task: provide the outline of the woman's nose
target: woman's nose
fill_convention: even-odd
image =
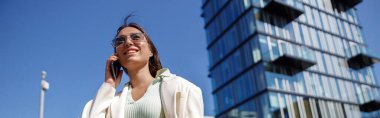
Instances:
[[[126,44],[125,44],[127,47],[133,45],[133,43],[130,39],[129,41],[129,38],[126,39]]]

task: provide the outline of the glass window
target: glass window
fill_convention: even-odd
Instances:
[[[306,84],[307,94],[312,95],[316,95],[314,91],[313,92],[314,85],[312,81],[315,81],[310,77],[308,72],[304,72],[303,76],[304,74],[304,79]]]
[[[250,0],[244,0],[244,8],[246,9],[251,5]]]
[[[327,67],[327,71],[329,75],[330,74],[333,75],[334,73],[332,66],[331,59],[330,60],[330,55],[326,54],[323,54],[324,59],[325,63],[325,66]]]
[[[318,100],[318,104],[320,108],[321,113],[323,118],[329,118],[330,117],[328,111],[328,106],[326,106],[326,102],[322,100]]]
[[[341,56],[342,56],[346,55],[344,53],[344,48],[342,43],[342,39],[338,37],[334,37],[334,44],[336,44],[337,54]]]
[[[343,26],[342,25],[342,21],[339,19],[337,19],[337,24],[339,32],[339,35],[343,37],[347,37],[345,35],[345,31]]]
[[[334,70],[335,74],[334,72],[334,75],[339,76],[341,76],[341,74],[338,64],[337,57],[332,55],[330,56],[331,58],[332,66]]]
[[[300,118],[300,113],[301,111],[299,106],[298,105],[298,101],[296,96],[292,95],[290,96],[291,100],[291,103],[293,104],[291,104],[293,108],[294,114],[294,115],[296,118]]]
[[[326,46],[328,46],[326,41],[325,34],[325,33],[321,31],[317,31],[317,32],[319,35],[319,39],[321,46],[324,51],[328,51],[328,47]]]
[[[274,59],[280,56],[279,53],[279,49],[277,44],[277,40],[270,38],[269,37],[270,43],[269,45],[271,45],[270,49],[271,51],[271,59]]]
[[[247,44],[244,44],[243,49],[240,49],[240,52],[242,56],[241,61],[242,59],[242,63],[244,69],[245,68],[251,65],[252,63],[253,62],[251,56],[252,58],[251,48],[249,43],[245,43]]]
[[[345,78],[351,78],[350,75],[349,71],[348,70],[348,65],[346,60],[342,58],[339,58],[339,64],[341,68],[343,75]]]
[[[315,23],[316,27],[321,28],[322,28],[321,19],[320,18],[319,11],[315,9],[312,9],[314,18],[315,18]]]
[[[321,53],[318,51],[316,51],[315,56],[316,54],[317,66],[318,67],[317,71],[324,73],[325,71],[322,57]]]
[[[297,76],[296,78],[297,80],[298,81],[294,82],[296,87],[297,87],[298,91],[297,89],[298,93],[304,94],[307,94],[306,88],[307,84],[306,86],[307,83],[305,79],[301,76]]]
[[[350,29],[351,29],[348,23],[343,21],[346,32],[346,35],[348,39],[352,40],[352,34]]]
[[[334,40],[332,36],[332,35],[326,33],[325,37],[326,35],[326,39],[329,51],[330,52],[335,54],[336,53],[335,46],[333,40]]]
[[[324,10],[324,7],[323,0],[317,0],[318,6],[319,9]]]
[[[354,23],[357,24],[359,24],[357,14],[355,9],[350,9],[352,10],[351,14],[352,13],[354,19]]]
[[[321,14],[320,13],[323,25],[323,29],[330,32],[331,30],[330,31],[330,26],[328,25],[330,25],[327,19],[327,15],[324,13],[320,12]]]
[[[290,95],[285,94],[285,96],[284,94],[285,100],[287,105],[286,105],[288,110],[289,116],[291,118],[296,117],[294,115],[294,111],[293,106],[292,99]]]
[[[311,38],[313,45],[314,48],[320,49],[320,46],[318,36],[316,33],[316,29],[312,28],[310,28],[310,32]]]
[[[346,101],[347,100],[348,100],[349,95],[348,97],[346,90],[346,87],[343,80],[338,80],[338,84],[337,87],[339,88],[341,99]]]
[[[315,99],[310,99],[310,107],[312,112],[313,118],[318,118],[319,117],[318,108],[319,108],[316,103]]]
[[[257,37],[254,37],[250,42],[252,48],[253,62],[256,63],[260,60],[261,60],[261,55],[259,47],[257,41]]]
[[[331,30],[333,34],[338,34],[338,30],[336,25],[337,23],[336,24],[336,19],[332,16],[329,15],[328,17]]]
[[[299,24],[295,22],[291,23],[293,24],[293,29],[296,43],[297,42],[298,43],[302,43],[301,35],[300,34],[300,30],[298,25]]]
[[[257,78],[255,74],[254,69],[252,69],[247,73],[248,77],[246,81],[246,83],[250,90],[253,90],[251,91],[250,91],[250,95],[252,95],[258,92],[256,86],[257,88],[258,83],[256,78]]]
[[[313,18],[312,17],[312,13],[310,7],[306,6],[305,7],[305,13],[307,21],[307,23],[311,25],[315,24]]]
[[[358,102],[361,103],[361,104],[365,102],[363,97],[363,93],[359,85],[357,84],[353,85],[355,86],[355,91],[358,97]]]
[[[346,11],[348,19],[348,21],[353,22],[354,22],[354,19],[352,13],[351,14],[352,9]]]
[[[282,109],[281,108],[279,101],[279,96],[281,95],[276,95],[281,93],[276,93],[270,92],[269,94],[270,108],[270,110],[269,108],[271,115],[270,113],[270,117],[276,117],[281,118],[279,117],[284,117],[284,114]]]
[[[329,85],[329,81],[327,77],[325,76],[321,76],[322,82],[323,87],[325,91],[325,97],[332,98],[332,91]]]
[[[323,0],[324,2],[325,7],[327,11],[327,12],[332,13],[333,13],[333,8],[331,2],[331,0]]]
[[[338,116],[337,107],[335,106],[335,102],[333,102],[329,101],[328,104],[329,102],[330,111],[329,109],[330,113],[330,116],[335,117],[340,117]]]
[[[270,60],[270,55],[269,48],[266,37],[259,35],[260,49],[263,51],[261,52],[264,60]]]
[[[340,97],[341,94],[338,88],[337,89],[338,86],[337,79],[333,78],[329,78],[330,80],[330,86],[332,89],[334,94],[333,97],[338,100],[341,100],[341,95]]]
[[[303,25],[301,25],[302,29],[303,40],[305,41],[305,45],[310,46],[311,46],[311,43],[309,33],[307,26]]]
[[[309,4],[309,0],[303,0],[304,3]]]
[[[317,4],[315,0],[310,0],[310,5],[316,7],[317,7]]]
[[[261,6],[261,5],[263,1],[261,0],[251,0],[251,3],[256,6]]]
[[[264,94],[264,95],[259,96],[257,102],[260,106],[259,110],[258,108],[259,117],[269,117],[268,115],[270,114],[268,110],[270,105],[269,104],[268,94]]]
[[[310,73],[310,78],[311,76],[310,80],[311,78],[310,82],[311,80],[311,86],[309,87],[311,87],[314,94],[312,94],[317,96],[319,93],[318,94],[320,87],[319,89],[320,86],[318,81],[315,80],[319,80],[319,75],[314,73]]]
[[[351,24],[351,27],[353,35],[354,40],[360,43],[363,43],[363,41],[361,37],[361,36],[360,32],[361,34],[360,28],[356,27],[356,26]]]
[[[296,49],[298,51],[301,51],[301,49],[296,47],[296,46],[291,44],[291,43],[284,42],[282,45],[284,46],[282,47],[286,47],[286,53],[292,55],[297,55]],[[297,53],[300,54],[301,54],[301,52]]]
[[[315,87],[316,85],[316,92],[318,96],[324,96],[325,92],[325,91],[322,85],[322,80],[320,75],[314,74],[313,75],[313,81],[311,82],[315,82],[313,83]]]
[[[351,55],[349,48],[349,45],[347,40],[341,40],[343,41],[343,45],[344,49],[343,47],[345,53],[345,57],[347,57]]]
[[[301,14],[298,18],[300,22],[307,23],[306,16],[306,14]]]
[[[348,96],[348,100],[351,102],[356,102],[356,96],[353,91],[355,90],[353,89],[354,87],[352,83],[347,81],[345,83],[347,91]]]

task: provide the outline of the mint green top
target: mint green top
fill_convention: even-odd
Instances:
[[[127,101],[125,107],[125,118],[165,118],[164,113],[161,102],[160,93],[160,83],[161,83],[160,79],[154,79],[150,85],[149,86],[145,94],[141,98],[136,101],[133,100],[131,92],[132,88],[130,83],[128,83]]]

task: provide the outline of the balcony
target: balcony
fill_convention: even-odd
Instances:
[[[348,63],[349,67],[355,69],[355,70],[362,69],[362,68],[370,66],[377,62],[379,62],[380,60],[379,58],[366,54],[362,53],[360,53],[356,55],[352,57],[351,56],[348,60]]]
[[[310,67],[316,64],[316,62],[314,61],[309,60],[301,58],[298,57],[285,54],[281,56],[280,56],[276,59],[272,61],[273,64],[280,65],[284,66],[289,67],[295,68],[299,70],[305,70]]]
[[[378,91],[377,87],[364,86],[363,85],[357,94],[356,94],[359,99],[358,99],[360,111],[365,112],[371,112],[380,110],[380,98],[379,89]]]
[[[350,8],[354,7],[363,1],[364,0],[335,0],[340,3],[341,3]]]
[[[351,55],[347,60],[349,67],[356,70],[362,69],[362,68],[370,66],[380,61],[380,59],[373,55],[370,54],[374,54],[376,53],[371,53],[372,51],[361,47],[356,45],[353,45],[347,50],[350,51],[350,55]]]
[[[378,100],[372,100],[370,101],[369,101],[365,103],[360,105],[359,108],[360,106],[360,111],[366,112],[370,112],[379,110],[380,108],[380,101]]]
[[[314,55],[310,49],[306,47],[293,45],[294,49],[300,48],[297,52],[296,50],[290,51],[288,49],[292,47],[279,46],[280,51],[277,54],[275,50],[270,52],[272,53],[264,54],[264,59],[268,57],[270,57],[269,59],[265,59],[269,61],[268,65],[266,67],[267,70],[272,72],[284,74],[292,76],[293,75],[303,71],[311,67],[316,64],[316,60]]]
[[[268,12],[285,18],[286,19],[286,23],[288,23],[294,20],[299,16],[305,12],[301,9],[302,7],[302,3],[297,2],[294,0],[264,0],[264,3],[262,7],[262,11],[264,12]]]

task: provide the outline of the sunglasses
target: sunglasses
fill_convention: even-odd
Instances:
[[[128,35],[122,35],[114,39],[112,45],[113,47],[117,48],[117,47],[126,43],[128,39],[132,39],[130,40],[134,43],[145,41],[144,40],[145,37],[143,33],[132,33]]]

